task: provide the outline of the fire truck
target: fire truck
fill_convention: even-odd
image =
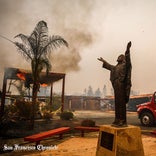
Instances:
[[[154,94],[152,96],[150,101],[148,102],[137,105],[137,109],[138,117],[139,118],[142,125],[145,126],[151,126],[155,124],[156,120],[156,92],[154,92]]]

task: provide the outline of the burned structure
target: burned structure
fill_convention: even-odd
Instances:
[[[25,86],[28,87],[32,84],[33,80],[32,79],[32,75],[31,71],[22,69],[14,68],[6,68],[4,72],[3,84],[2,93],[1,103],[0,110],[0,116],[2,117],[4,113],[5,100],[6,96],[8,96],[6,91],[7,87],[7,80],[24,80],[25,82]],[[61,107],[61,111],[65,110],[64,109],[64,101],[65,83],[65,74],[63,73],[55,73],[51,72],[46,75],[46,73],[42,72],[40,76],[40,85],[45,84],[49,86],[51,86],[50,97],[50,103],[52,103],[53,85],[53,83],[57,81],[62,80],[62,88],[61,103],[62,103]]]
[[[100,97],[96,97],[84,96],[65,96],[64,108],[67,110],[99,110],[101,109],[100,102]]]

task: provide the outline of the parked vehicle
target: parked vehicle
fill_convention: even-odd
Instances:
[[[137,105],[137,109],[138,117],[139,118],[142,125],[145,126],[151,126],[155,124],[156,120],[156,92],[153,93],[155,94],[153,94],[151,99],[150,102],[144,103]]]

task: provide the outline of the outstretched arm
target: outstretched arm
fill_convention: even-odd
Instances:
[[[101,57],[96,59],[98,59],[98,60],[104,63],[106,61]]]
[[[112,69],[114,66],[105,61],[101,56],[100,58],[96,58],[103,63],[103,66],[102,67],[107,69],[108,70],[112,70]]]
[[[129,43],[128,41],[127,48],[125,54],[126,64],[128,69],[129,68],[130,70],[131,66],[131,61],[130,54],[130,50],[132,43],[131,45],[131,40]]]
[[[128,42],[127,47],[125,54],[129,54],[130,53],[130,49],[132,44],[131,42],[132,41]]]

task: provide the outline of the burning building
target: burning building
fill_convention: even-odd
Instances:
[[[7,83],[8,81],[6,80],[23,80],[25,82],[25,86],[28,87],[33,83],[32,75],[31,71],[22,69],[14,68],[6,68],[4,72],[3,84],[2,93],[1,104],[0,111],[0,115],[3,116],[4,112],[5,99],[7,95],[6,93],[6,89],[8,84]],[[42,72],[40,76],[40,82],[41,86],[51,86],[50,98],[50,102],[52,102],[53,83],[62,79],[62,93],[61,100],[62,106],[61,110],[63,111],[64,107],[64,99],[65,81],[65,74],[63,73],[54,73],[52,72],[48,73],[48,76],[46,73]]]

